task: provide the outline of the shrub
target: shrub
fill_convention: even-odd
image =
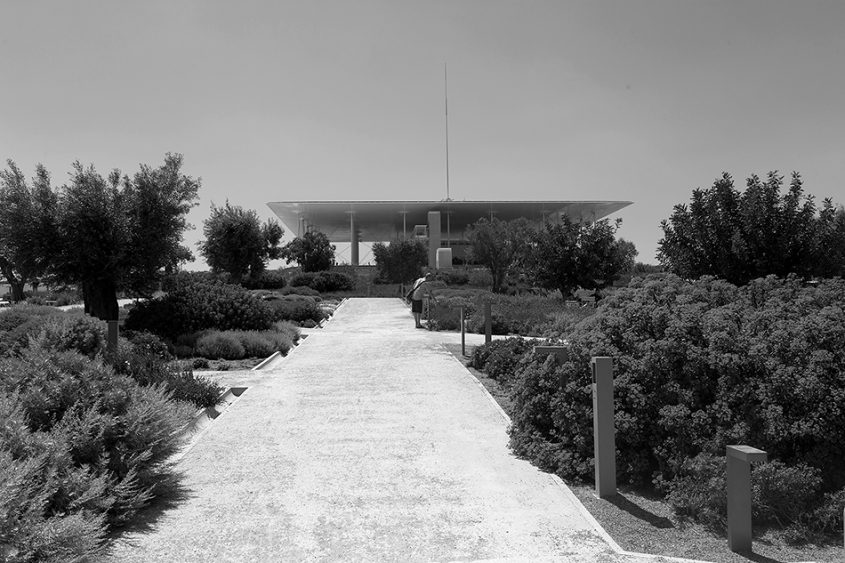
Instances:
[[[0,336],[0,351],[7,356],[21,353],[22,349],[28,346],[31,339],[40,338],[45,346],[58,350],[74,350],[90,357],[102,352],[106,346],[106,323],[75,311],[65,313],[48,307],[43,309],[33,309],[9,312],[1,317],[11,316],[4,322],[10,328]]]
[[[162,279],[161,288],[163,292],[171,292],[178,288],[185,286],[191,286],[197,284],[202,284],[229,283],[231,276],[226,272],[215,273],[210,271],[181,271],[166,276]]]
[[[265,330],[271,326],[273,319],[270,308],[262,301],[256,298],[242,287],[220,283],[190,281],[186,283],[177,284],[166,296],[140,303],[131,310],[125,322],[125,327],[130,330],[147,331],[169,339],[175,339],[177,335],[195,332],[206,329]]]
[[[288,286],[277,292],[277,294],[282,296],[289,295],[293,294],[298,295],[315,297],[319,297],[320,292],[307,286]]]
[[[75,552],[90,550],[103,534],[97,531],[98,522],[116,526],[127,521],[171,480],[173,473],[168,461],[180,445],[179,432],[191,418],[191,408],[171,400],[161,387],[142,387],[128,377],[117,374],[101,361],[70,352],[52,351],[36,344],[23,351],[20,357],[0,360],[0,465],[9,463],[8,452],[17,464],[15,475],[27,475],[27,487],[11,491],[2,486],[0,495],[17,495],[12,504],[20,510],[12,518],[18,521],[35,520],[33,528],[15,530],[11,546],[34,560],[66,557],[62,549]],[[31,542],[56,542],[66,547],[34,546]],[[5,516],[0,521],[0,528],[10,524]],[[6,471],[0,471],[0,480],[8,478]]]
[[[77,314],[63,314],[46,317],[41,329],[44,333],[45,340],[48,345],[58,350],[73,350],[92,358],[106,349],[106,340],[107,326],[105,322],[90,316]]]
[[[199,355],[211,359],[221,359],[232,360],[241,359],[246,356],[246,351],[238,338],[230,332],[210,331],[201,335],[197,341],[195,351]]]
[[[118,353],[108,359],[116,373],[128,376],[141,385],[147,386],[156,385],[164,387],[175,400],[192,403],[197,408],[214,406],[223,390],[220,386],[202,377],[196,376],[190,368],[186,369],[179,363],[173,362],[165,344],[155,336],[148,333],[129,334],[130,338],[124,346],[119,346]]]
[[[517,367],[525,355],[533,353],[533,347],[541,343],[535,339],[530,340],[516,337],[499,340],[495,340],[474,349],[469,365],[484,372],[490,377],[506,384],[510,383],[516,371]]]
[[[233,330],[232,335],[238,338],[245,351],[245,357],[259,357],[264,358],[269,356],[278,351],[286,354],[293,345],[292,341],[288,335],[280,332],[270,331],[252,331],[234,332]]]
[[[301,323],[310,320],[316,324],[322,321],[326,316],[317,304],[314,298],[296,295],[289,295],[276,300],[268,301],[267,302],[272,312],[272,318],[276,321],[291,321]]]
[[[801,464],[790,467],[776,460],[753,466],[752,471],[752,506],[754,521],[759,524],[778,524],[782,525],[798,523],[802,515],[809,513],[818,501],[817,494],[821,483],[820,470]],[[683,463],[678,473],[667,485],[667,500],[679,516],[693,519],[719,531],[725,529],[727,516],[726,461],[724,455],[718,456],[707,453],[702,453]]]
[[[492,275],[489,270],[485,268],[475,269],[467,271],[468,279],[468,285],[473,287],[484,288],[486,289],[492,287],[493,280]]]
[[[567,478],[590,479],[592,468],[590,357],[597,355],[614,357],[617,464],[620,482],[653,483],[670,491],[678,489],[676,478],[714,489],[706,484],[712,456],[723,457],[726,444],[745,443],[766,450],[770,458],[785,465],[767,469],[774,475],[760,485],[770,499],[781,495],[801,511],[800,518],[769,499],[772,519],[809,521],[821,502],[835,502],[830,494],[845,486],[845,419],[840,415],[845,398],[845,281],[825,280],[809,288],[796,278],[755,280],[743,289],[709,277],[690,283],[673,276],[637,278],[602,301],[595,314],[578,323],[566,334],[571,358],[560,366],[533,361],[524,363],[512,390],[514,407],[511,443],[515,451]],[[706,521],[714,522],[715,508],[700,507],[706,492],[702,489],[700,500],[691,492],[689,500],[675,501],[681,512],[689,512]],[[818,486],[809,486],[818,474],[822,477]],[[803,479],[806,486],[787,485]],[[787,487],[798,496],[787,496]]]
[[[26,415],[21,407],[16,393],[0,394],[0,504],[3,508],[0,518],[0,534],[3,560],[22,562],[48,561],[58,563],[97,555],[101,552],[106,530],[106,515],[114,501],[109,494],[109,480],[107,475],[96,475],[88,469],[77,467],[72,463],[70,449],[64,435],[58,433],[32,432],[27,425]]]
[[[253,290],[258,289],[272,290],[277,289],[283,289],[286,285],[286,280],[282,272],[277,270],[265,270],[259,274],[257,278],[251,276],[243,279],[241,283],[245,288]]]
[[[337,272],[325,271],[309,272],[299,274],[293,277],[290,282],[290,286],[307,286],[321,293],[333,291],[344,291],[354,289],[354,280],[351,276]]]
[[[289,338],[292,343],[295,343],[299,341],[301,334],[300,329],[294,325],[289,322],[285,321],[278,321],[274,323],[273,328],[275,331],[285,335]]]
[[[453,270],[455,271],[447,271],[439,272],[436,277],[441,280],[449,286],[460,285],[467,285],[469,282],[469,275],[464,271]]]

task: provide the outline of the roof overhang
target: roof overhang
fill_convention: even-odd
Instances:
[[[288,232],[300,234],[302,221],[324,233],[334,242],[350,241],[352,215],[361,242],[388,241],[398,237],[405,231],[411,232],[415,225],[427,224],[429,211],[440,211],[442,231],[450,230],[453,236],[459,236],[468,226],[483,217],[496,217],[502,220],[508,220],[524,217],[530,220],[556,222],[564,215],[577,220],[596,221],[632,204],[627,201],[445,201],[305,201],[269,202],[268,206],[278,217]]]

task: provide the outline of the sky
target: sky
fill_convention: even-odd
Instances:
[[[845,204],[845,2],[756,0],[498,1],[494,0],[276,1],[0,1],[0,158],[14,160],[30,177],[42,162],[58,185],[66,182],[73,162],[91,163],[105,175],[114,167],[132,175],[142,163],[158,166],[168,151],[184,154],[184,172],[202,180],[199,205],[191,211],[185,242],[198,257],[190,269],[207,268],[195,249],[212,203],[253,208],[262,219],[274,217],[266,202],[293,200],[440,200],[446,197],[444,64],[448,65],[448,125],[450,196],[456,200],[623,200],[635,202],[611,217],[624,221],[618,235],[636,244],[641,262],[655,263],[661,222],[698,187],[708,187],[727,170],[741,189],[750,174],[801,172],[807,192]]]

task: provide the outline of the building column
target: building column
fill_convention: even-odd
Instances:
[[[359,239],[355,221],[355,212],[349,212],[350,216],[350,256],[351,254],[350,262],[352,266],[359,266]]]
[[[436,258],[437,250],[441,245],[441,215],[439,211],[429,211],[428,214],[429,256],[428,265],[431,270],[436,269]]]

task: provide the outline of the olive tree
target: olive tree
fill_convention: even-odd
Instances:
[[[245,210],[239,206],[231,206],[227,200],[223,207],[217,207],[212,203],[210,217],[204,221],[203,233],[206,239],[198,244],[200,252],[214,272],[228,272],[233,282],[238,283],[246,276],[257,278],[266,268],[268,260],[281,258],[281,250],[279,244],[284,231],[276,221],[269,220],[262,225],[255,210]]]
[[[50,263],[50,249],[56,244],[57,238],[55,219],[57,208],[57,194],[51,187],[49,174],[43,166],[38,165],[32,182],[28,183],[24,175],[14,162],[8,160],[8,169],[0,172],[0,271],[10,285],[13,302],[24,299],[24,288],[27,283],[33,283],[46,274]]]
[[[167,153],[163,164],[156,169],[144,164],[131,178],[114,169],[105,179],[92,165],[84,167],[78,161],[74,163],[69,183],[59,192],[56,221],[58,235],[50,255],[51,268],[60,280],[81,285],[87,313],[104,320],[116,320],[118,316],[117,292],[125,289],[143,295],[150,294],[164,271],[172,271],[182,262],[192,259],[190,251],[181,244],[183,231],[188,227],[185,215],[195,205],[200,182],[181,173],[183,155]]]

